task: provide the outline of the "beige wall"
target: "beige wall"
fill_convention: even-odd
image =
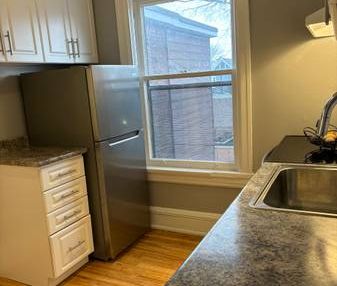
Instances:
[[[16,69],[6,68],[0,67],[0,140],[17,137],[25,134],[24,118],[23,116],[22,107],[19,89],[17,79],[18,78],[12,75],[16,73]]]
[[[93,0],[93,2],[95,17],[96,30],[98,46],[98,54],[99,52],[100,63],[105,64],[120,64],[119,46],[118,39],[117,27],[116,18],[116,13],[115,9],[114,0]]]
[[[318,39],[313,39],[304,26],[304,17],[322,6],[321,1],[315,0],[285,0],[281,1],[259,0],[251,0],[251,27],[252,61],[253,105],[253,125],[254,161],[255,169],[259,166],[263,155],[281,140],[285,134],[301,134],[304,126],[314,126],[319,116],[325,101],[333,92],[337,91],[337,42],[334,38]]]
[[[223,213],[226,208],[227,208],[240,192],[240,189],[226,189],[218,187],[208,187],[188,185],[182,185],[167,183],[150,183],[151,197],[151,202],[153,206],[156,206],[170,208],[182,209],[194,211],[217,213]]]
[[[0,140],[6,139],[10,139],[26,135],[22,103],[20,93],[19,84],[17,75],[23,72],[32,70],[31,68],[14,66],[5,65],[1,65],[0,68]]]
[[[26,132],[24,115],[19,83],[19,74],[24,73],[32,72],[55,67],[48,65],[41,65],[37,66],[27,65],[19,65],[0,64],[0,140],[9,139],[25,136]]]

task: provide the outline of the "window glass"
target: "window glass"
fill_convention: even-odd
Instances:
[[[156,80],[149,81],[148,86],[148,91],[151,114],[153,158],[184,160],[211,161],[233,163],[234,159],[233,117],[232,88],[231,75],[224,75],[222,76],[210,76],[197,78]]]
[[[180,1],[172,1],[161,4],[146,6],[144,7],[145,57],[145,61],[146,70],[148,75],[171,74],[232,69],[232,39],[231,0],[182,0]]]

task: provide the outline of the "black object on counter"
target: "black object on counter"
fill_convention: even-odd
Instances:
[[[284,137],[282,141],[265,157],[264,162],[286,163],[309,164],[337,164],[337,152],[335,151],[320,148],[310,143],[305,136],[289,135]]]

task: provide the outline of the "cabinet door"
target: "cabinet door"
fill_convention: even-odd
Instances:
[[[35,5],[35,0],[0,0],[0,13],[1,25],[4,39],[4,44],[6,51],[8,62],[43,62],[44,60],[40,35],[39,23],[36,4]]]
[[[74,62],[74,56],[73,46],[71,42],[70,20],[67,5],[67,0],[38,0],[38,4],[40,15],[41,28],[45,57],[47,62],[60,63],[69,63]]]
[[[90,215],[82,219],[68,227],[58,232],[50,237],[51,251],[53,258],[54,269],[54,273],[56,278],[60,276],[77,264],[86,257],[93,252],[93,243],[91,221]]]
[[[71,24],[72,38],[74,39],[75,53],[76,62],[81,63],[95,63],[98,61],[94,19],[92,4],[92,0],[68,0],[69,13],[70,17]]]

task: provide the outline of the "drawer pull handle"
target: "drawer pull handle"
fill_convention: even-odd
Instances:
[[[70,169],[70,170],[63,172],[58,173],[57,176],[59,178],[69,175],[77,171],[75,170],[77,169]]]
[[[69,215],[65,215],[63,218],[64,221],[66,221],[72,218],[81,213],[81,210],[77,210],[75,211],[71,214]]]
[[[63,200],[76,194],[79,193],[80,190],[78,189],[76,189],[61,195],[59,199],[56,201],[58,202]]]
[[[69,247],[68,250],[68,252],[71,252],[79,247],[86,242],[84,241],[86,240],[81,240],[83,241],[78,241],[77,245],[73,246],[74,247]]]

